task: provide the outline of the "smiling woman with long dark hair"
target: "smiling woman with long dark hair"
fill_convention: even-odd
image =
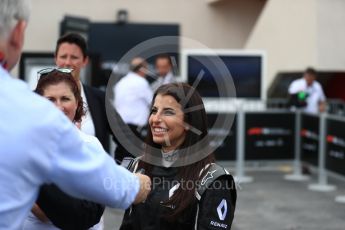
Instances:
[[[135,229],[158,229],[162,230],[171,229],[230,229],[234,216],[236,201],[236,190],[232,176],[224,169],[215,163],[214,156],[209,147],[207,124],[207,117],[201,97],[194,88],[184,83],[171,83],[158,88],[153,97],[151,111],[149,119],[149,128],[146,140],[146,149],[144,154],[133,167],[133,171],[144,171],[152,180],[152,190],[146,201],[138,205],[131,206],[125,213],[120,230]]]

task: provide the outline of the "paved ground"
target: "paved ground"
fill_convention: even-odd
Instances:
[[[256,229],[267,230],[345,230],[345,204],[334,203],[334,199],[336,195],[345,195],[345,182],[335,178],[330,178],[329,183],[337,185],[338,189],[332,192],[317,192],[308,190],[308,184],[316,182],[316,173],[314,172],[310,181],[304,182],[297,182],[287,181],[283,179],[284,173],[278,170],[272,171],[253,171],[246,173],[254,178],[254,183],[240,184],[241,188],[238,192],[238,204],[236,209],[235,218],[232,230],[252,230]],[[123,213],[124,212],[112,209],[107,209],[105,216],[105,230],[117,230],[121,221]]]

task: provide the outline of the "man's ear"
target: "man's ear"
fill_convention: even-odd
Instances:
[[[13,48],[18,49],[22,49],[22,47],[24,43],[24,39],[25,31],[27,24],[27,22],[23,20],[19,20],[12,31],[12,32],[9,39],[10,44]]]
[[[89,61],[89,58],[90,57],[86,56],[83,61],[83,67],[87,66],[87,65]]]

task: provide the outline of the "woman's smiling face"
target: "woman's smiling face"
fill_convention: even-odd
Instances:
[[[54,103],[56,107],[58,107],[61,111],[65,113],[68,118],[72,121],[73,121],[75,116],[78,105],[78,102],[73,93],[69,85],[64,82],[60,82],[60,83],[52,85],[47,86],[44,90],[43,95],[45,97]]]
[[[181,106],[175,99],[175,98],[169,95],[162,95],[158,94],[155,98],[151,111],[149,119],[149,123],[153,138],[153,142],[161,145],[164,152],[168,152],[176,149],[184,142],[187,130],[184,120],[184,114],[182,110]]]

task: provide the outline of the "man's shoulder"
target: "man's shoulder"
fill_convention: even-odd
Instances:
[[[289,94],[294,94],[300,92],[298,91],[302,91],[305,90],[307,86],[305,80],[302,78],[298,78],[300,79],[297,79],[291,82],[291,84],[289,86],[288,90]]]
[[[86,96],[87,94],[92,95],[94,95],[100,97],[105,97],[105,92],[95,87],[90,86],[83,84],[83,86]]]
[[[30,112],[35,113],[41,109],[45,109],[45,106],[51,107],[53,105],[49,101],[30,90],[26,84],[20,80],[11,78],[6,80],[5,82],[1,82],[1,88],[0,95],[3,99],[7,100],[7,103],[9,108],[9,112],[14,111],[12,112],[18,111],[29,110],[25,112]],[[20,114],[24,116],[28,114],[26,114]],[[45,111],[48,112],[50,111]]]
[[[35,126],[45,130],[49,130],[51,132],[54,130],[58,132],[62,130],[65,125],[71,123],[63,113],[56,108],[51,102],[44,98],[34,93],[30,93],[27,98],[30,100],[25,100],[20,104],[18,104],[18,107],[23,108],[24,115],[22,116],[27,118],[28,123]],[[31,123],[30,121],[31,118]]]
[[[321,84],[317,81],[314,81],[313,84],[313,86],[319,89],[323,89],[322,88]]]
[[[98,148],[103,150],[103,146],[102,145],[100,142],[95,136],[89,135],[79,130],[78,131],[80,137],[83,141],[83,142],[87,143],[92,144]]]
[[[139,75],[134,73],[129,73],[121,79],[116,85],[115,88],[119,88],[129,90],[127,89],[133,90],[137,90],[135,91],[145,88],[150,88],[150,86],[147,80]]]
[[[306,83],[304,78],[300,78],[293,80],[291,84],[305,84]]]
[[[43,143],[46,141],[50,141],[58,138],[64,129],[71,123],[63,113],[57,109],[51,102],[31,91],[26,85],[26,84],[16,79],[8,79],[5,84],[0,84],[0,107],[1,120],[9,126],[2,131],[9,135],[6,139],[10,140],[14,138],[18,140],[21,138],[26,139],[28,134],[34,142],[39,141]]]
[[[166,75],[165,79],[165,83],[167,83],[165,84],[172,83],[176,82],[176,79],[173,73],[171,72],[170,72]]]

